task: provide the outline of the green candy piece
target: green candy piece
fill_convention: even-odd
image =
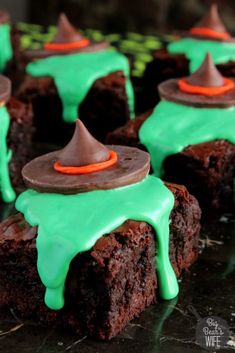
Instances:
[[[177,41],[168,44],[167,49],[169,52],[174,54],[181,53],[185,54],[190,61],[190,71],[191,73],[195,71],[199,68],[208,52],[212,55],[213,61],[217,64],[221,64],[229,62],[230,60],[235,61],[235,43],[223,42],[206,40],[202,40],[191,38],[184,38]]]
[[[56,56],[51,57],[35,61],[29,64],[26,69],[27,73],[33,76],[40,77],[49,76],[53,78],[63,105],[63,117],[66,122],[73,123],[78,117],[78,108],[79,106],[86,96],[96,80],[109,74],[116,71],[122,71],[126,77],[126,91],[128,99],[131,118],[134,118],[134,97],[133,88],[130,79],[130,72],[128,59],[123,55],[113,50],[103,50],[103,51]]]
[[[120,34],[114,33],[113,34],[109,34],[104,36],[104,38],[108,41],[112,43],[113,42],[118,41],[122,38]]]
[[[5,106],[1,106],[3,107],[0,107],[0,189],[1,195],[4,202],[9,203],[14,201],[16,196],[11,184],[9,173],[9,164],[12,154],[10,150],[8,150],[7,145],[7,138],[10,122],[10,118],[7,110]]]
[[[127,32],[127,38],[132,40],[135,41],[142,41],[145,37],[145,36],[138,33],[133,32],[129,32],[128,34]]]
[[[235,145],[235,107],[225,108],[197,108],[166,101],[161,101],[156,107],[150,117],[142,124],[139,134],[141,143],[145,145],[151,156],[151,161],[154,172],[156,176],[161,176],[163,171],[162,165],[166,157],[180,152],[187,146],[221,139],[228,140]]]
[[[30,48],[30,47],[32,43],[31,36],[27,35],[29,34],[25,34],[21,36],[21,47],[22,49],[26,49]]]
[[[44,193],[39,193],[33,190],[27,190],[20,195],[16,202],[16,209],[23,213],[27,222],[32,226],[38,226],[38,235],[36,243],[38,254],[38,271],[41,279],[46,288],[45,301],[48,307],[55,310],[61,309],[64,304],[64,290],[66,278],[71,261],[79,253],[90,250],[100,237],[111,232],[129,219],[148,222],[154,229],[158,246],[157,257],[157,270],[160,295],[165,299],[172,299],[178,295],[178,283],[169,259],[169,217],[174,204],[174,197],[161,180],[152,176],[148,176],[143,180],[135,184],[110,190],[99,190],[71,195]]]
[[[162,45],[160,41],[156,39],[147,39],[143,44],[146,48],[151,50],[156,49],[158,49],[162,47]]]

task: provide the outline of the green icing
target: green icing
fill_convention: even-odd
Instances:
[[[129,65],[128,60],[124,55],[112,50],[105,50],[91,53],[81,53],[59,56],[55,56],[35,61],[31,63],[27,66],[27,72],[31,75],[37,77],[49,76],[53,78],[63,105],[63,117],[66,122],[74,122],[78,117],[78,108],[80,104],[84,99],[95,81],[100,78],[105,76],[110,73],[121,70],[126,77],[126,91],[128,98],[131,117],[134,117],[134,97],[132,85],[129,76]]]
[[[33,226],[38,226],[37,248],[38,252],[38,271],[41,279],[46,288],[45,301],[48,307],[57,310],[64,306],[64,290],[65,282],[71,260],[79,253],[90,249],[100,237],[112,231],[129,219],[148,222],[155,229],[158,246],[157,257],[157,267],[160,295],[165,299],[174,298],[178,293],[178,284],[169,259],[169,216],[174,204],[173,194],[166,188],[161,180],[152,176],[147,176],[143,181],[129,186],[108,190],[99,190],[72,195],[41,193],[31,190],[24,191],[16,201],[16,209],[23,213],[27,222]]]
[[[146,146],[151,156],[151,162],[155,175],[160,176],[162,173],[162,166],[164,161],[167,156],[180,152],[189,145],[212,141],[218,139],[225,139],[235,144],[235,106],[225,109],[213,108],[215,109],[202,108],[197,108],[166,101],[161,101],[155,108],[151,115],[143,124],[140,130],[139,135],[142,144]]]
[[[231,60],[235,61],[235,43],[222,42],[209,40],[202,40],[191,38],[184,38],[177,41],[170,43],[167,48],[169,52],[173,54],[178,53],[184,53],[190,61],[190,72],[194,72],[195,70],[199,68],[204,59],[206,54],[210,52],[214,60],[215,64],[222,64],[227,62]]]
[[[1,106],[3,107],[0,107],[0,183],[1,195],[4,202],[10,202],[14,201],[15,197],[15,193],[11,185],[8,165],[12,154],[10,150],[8,150],[7,145],[7,136],[9,128],[10,122],[10,118],[7,110],[5,106]]]
[[[4,71],[9,60],[12,58],[13,54],[11,43],[11,39],[10,34],[11,28],[9,24],[1,24],[0,27],[1,48],[0,53],[0,71],[1,73]]]

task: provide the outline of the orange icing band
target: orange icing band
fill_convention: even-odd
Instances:
[[[102,162],[78,167],[66,166],[62,166],[57,160],[54,164],[54,169],[59,172],[64,174],[75,175],[86,174],[103,170],[112,166],[117,162],[117,153],[111,150],[109,152],[109,160]]]
[[[190,33],[194,35],[196,35],[204,37],[209,37],[217,39],[225,40],[231,38],[230,34],[227,32],[218,32],[208,28],[200,27],[202,28],[194,28],[190,29]]]
[[[182,79],[178,80],[178,84],[181,91],[188,93],[195,94],[199,94],[209,96],[214,96],[222,94],[228,91],[229,91],[235,87],[234,81],[233,81],[230,79],[224,78],[224,85],[220,87],[214,87],[196,86],[192,85],[186,82],[186,80]]]
[[[54,50],[63,51],[80,49],[85,47],[89,45],[90,44],[90,40],[85,38],[79,41],[75,42],[67,43],[45,43],[44,45],[44,49],[47,50]]]

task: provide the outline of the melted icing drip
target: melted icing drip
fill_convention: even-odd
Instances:
[[[141,182],[128,186],[110,190],[100,190],[71,195],[40,193],[29,189],[20,195],[16,203],[16,208],[24,214],[26,220],[33,226],[38,226],[37,248],[38,252],[38,271],[41,279],[46,288],[45,301],[47,306],[55,310],[61,309],[64,304],[64,286],[70,263],[78,253],[90,250],[99,238],[115,229],[129,219],[146,222],[154,227],[158,246],[157,261],[157,269],[160,295],[165,299],[171,299],[178,295],[178,284],[169,259],[169,216],[174,204],[173,194],[166,188],[161,180],[152,176],[148,176]]]
[[[11,29],[9,24],[1,24],[0,27],[1,48],[0,53],[0,71],[1,73],[4,71],[9,60],[11,60],[11,59],[13,55],[11,43],[11,38],[10,33]]]
[[[3,201],[9,203],[9,202],[13,202],[15,198],[15,193],[11,185],[11,183],[9,173],[9,169],[8,165],[12,154],[10,150],[8,150],[7,145],[7,138],[10,122],[10,118],[7,110],[6,107],[2,106],[1,108],[0,106],[0,184],[1,194]]]
[[[161,101],[156,107],[151,115],[143,124],[140,130],[139,135],[142,144],[145,145],[151,156],[151,162],[156,176],[160,176],[163,172],[162,167],[165,158],[173,154],[180,152],[189,145],[212,141],[219,139],[225,139],[235,144],[235,107],[223,109],[215,108],[199,108],[182,105],[166,101]]]
[[[189,68],[191,73],[195,71],[199,68],[202,63],[204,59],[206,54],[209,52],[211,55],[215,64],[221,64],[229,62],[230,60],[235,61],[235,43],[224,42],[220,42],[211,40],[202,40],[191,38],[184,38],[177,41],[170,43],[167,47],[168,52],[174,54],[178,54],[182,53],[186,55],[190,62]]]
[[[104,50],[104,51],[84,53],[79,53],[60,56],[55,56],[33,62],[27,66],[27,71],[31,76],[40,77],[49,76],[53,78],[63,105],[63,117],[66,122],[74,122],[78,117],[78,110],[79,106],[86,96],[96,80],[109,74],[116,71],[122,71],[126,77],[126,92],[128,98],[130,113],[133,118],[134,112],[134,97],[132,85],[129,77],[130,73],[128,59],[123,55],[117,52],[110,50]]]

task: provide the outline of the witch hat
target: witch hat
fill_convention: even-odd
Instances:
[[[25,52],[26,56],[30,59],[43,58],[50,56],[57,55],[62,55],[74,53],[79,52],[91,52],[105,49],[110,45],[105,41],[95,43],[90,40],[82,35],[69,21],[67,17],[63,12],[59,16],[57,24],[57,30],[54,38],[49,42],[45,43],[42,49],[36,50],[28,50]]]
[[[83,48],[89,45],[90,44],[90,40],[82,36],[79,32],[69,21],[67,17],[63,12],[59,16],[57,26],[57,31],[55,36],[51,42],[45,44],[44,47],[47,50],[74,50]]]
[[[196,37],[198,37],[208,39],[220,40],[225,41],[230,39],[231,37],[220,18],[218,11],[218,7],[216,3],[212,3],[210,6],[208,11],[204,17],[194,26],[190,30],[190,34]]]
[[[49,192],[67,194],[74,194],[99,189],[111,189],[135,183],[141,180],[148,174],[150,166],[149,154],[136,148],[121,146],[106,146],[97,141],[88,131],[81,120],[77,120],[75,126],[75,132],[70,142],[61,150],[50,153],[37,158],[28,163],[22,170],[23,178],[27,186],[40,192]]]
[[[189,76],[181,79],[174,79],[168,80],[159,85],[158,89],[161,97],[168,100],[189,105],[211,107],[226,107],[235,105],[235,86],[234,81],[235,80],[223,77],[216,67],[209,52],[205,57],[205,58],[199,69]]]

